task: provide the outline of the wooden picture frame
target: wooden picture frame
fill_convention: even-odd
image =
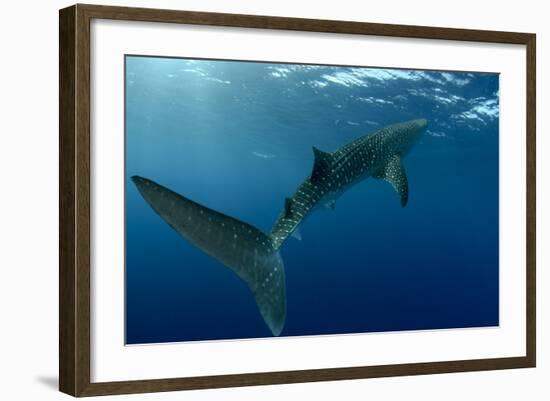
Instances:
[[[535,189],[536,53],[536,39],[535,34],[353,22],[150,9],[86,5],[79,4],[60,10],[59,18],[60,95],[59,112],[60,133],[59,208],[60,223],[59,252],[60,257],[59,274],[59,385],[60,391],[75,396],[87,396],[257,385],[351,379],[534,367],[536,362],[535,271]],[[512,357],[357,367],[344,367],[308,370],[264,372],[215,376],[187,377],[109,382],[91,382],[90,275],[90,68],[90,23],[91,19],[101,19],[200,25],[382,36],[524,45],[526,49],[527,93],[526,143],[527,147],[526,205],[527,209],[525,276],[526,274],[526,356]]]

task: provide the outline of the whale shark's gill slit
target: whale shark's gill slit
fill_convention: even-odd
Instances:
[[[248,285],[254,296],[259,310],[266,324],[274,335],[279,335],[283,328],[286,316],[285,278],[283,262],[279,252],[273,245],[271,237],[251,225],[196,203],[150,180],[135,175],[132,179],[143,198],[164,221],[184,238],[232,270]]]

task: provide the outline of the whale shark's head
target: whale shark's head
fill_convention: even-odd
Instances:
[[[427,119],[416,119],[403,123],[399,124],[400,128],[396,131],[399,132],[400,140],[398,141],[401,155],[403,155],[409,152],[410,149],[415,145],[422,135],[426,132],[428,124]]]
[[[425,133],[426,130],[428,125],[428,121],[425,119],[417,119],[413,120],[408,123],[409,127],[408,132],[409,130],[409,135],[411,139],[416,140]]]
[[[411,123],[412,124],[419,130],[424,130],[427,128],[428,122],[426,119],[415,119],[417,120],[412,120]]]

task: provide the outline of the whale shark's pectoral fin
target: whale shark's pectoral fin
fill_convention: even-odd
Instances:
[[[327,152],[324,152],[313,146],[314,158],[314,163],[310,179],[313,184],[316,184],[321,182],[323,178],[327,176],[330,172],[333,158],[331,154]]]
[[[374,177],[379,179],[383,179],[390,183],[398,194],[400,195],[402,208],[406,206],[408,199],[408,181],[406,173],[400,157],[396,155],[389,160],[389,161],[384,167],[384,168],[375,174]]]

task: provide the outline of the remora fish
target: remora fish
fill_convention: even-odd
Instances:
[[[286,304],[284,266],[279,250],[284,241],[293,233],[306,216],[320,204],[333,201],[347,189],[368,177],[388,180],[400,195],[402,207],[406,205],[408,198],[408,184],[402,160],[428,126],[426,120],[421,119],[387,126],[370,135],[361,137],[332,153],[323,152],[314,147],[314,165],[311,175],[305,179],[293,196],[285,200],[285,207],[269,235],[251,225],[201,205],[174,192],[146,178],[134,176],[132,180],[145,200],[160,217],[183,237],[233,271],[248,285],[254,296],[261,315],[274,336],[279,336],[284,326],[286,315]]]

